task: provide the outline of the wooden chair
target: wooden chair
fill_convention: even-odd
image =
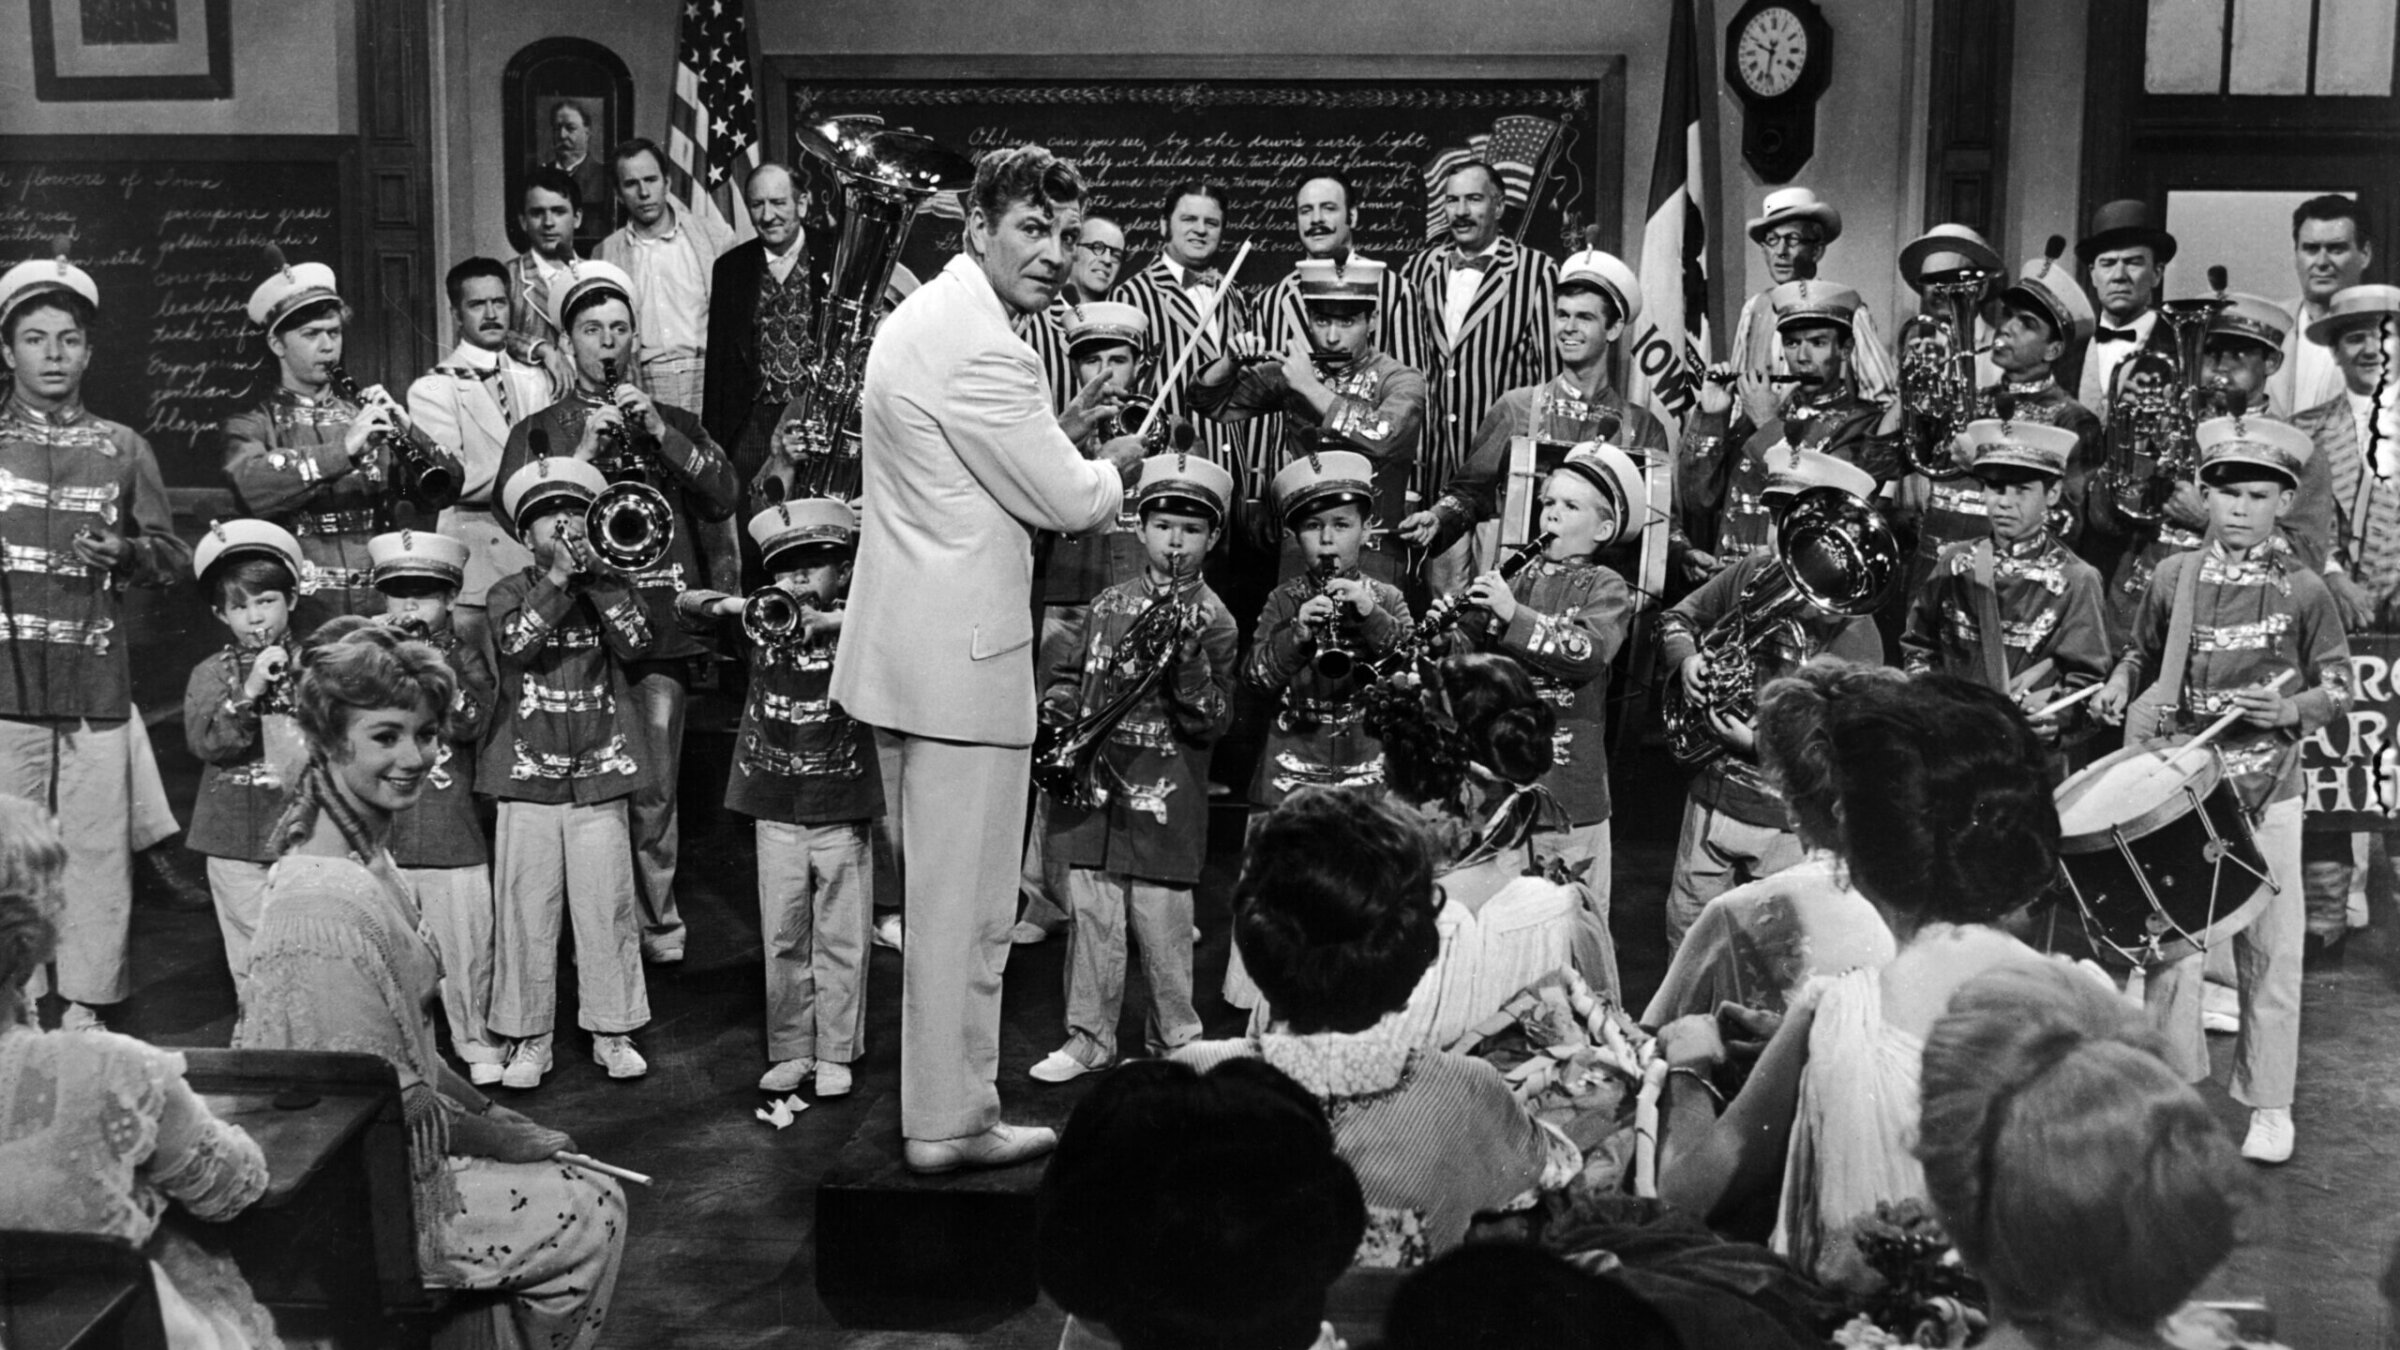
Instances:
[[[146,1258],[130,1242],[101,1236],[0,1230],[0,1344],[15,1350],[163,1350],[165,1338],[152,1271]]]

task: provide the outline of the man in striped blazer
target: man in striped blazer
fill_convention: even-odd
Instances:
[[[1558,268],[1549,256],[1501,237],[1499,224],[1506,197],[1498,173],[1482,161],[1469,161],[1451,173],[1444,188],[1450,237],[1415,254],[1405,269],[1403,283],[1415,316],[1416,343],[1428,384],[1429,413],[1414,486],[1421,499],[1446,481],[1465,458],[1483,413],[1508,389],[1545,383],[1558,372],[1549,332]],[[1462,574],[1466,550],[1463,545],[1428,565],[1428,585],[1445,594]]]
[[[1163,415],[1189,417],[1185,389],[1200,371],[1224,354],[1226,340],[1235,333],[1256,330],[1255,312],[1249,300],[1237,290],[1231,290],[1203,330],[1200,313],[1223,278],[1216,266],[1223,238],[1227,195],[1221,184],[1191,179],[1169,189],[1160,222],[1164,241],[1161,254],[1140,271],[1119,281],[1112,298],[1142,310],[1151,336]],[[1234,474],[1238,498],[1255,499],[1270,475],[1261,472],[1266,445],[1244,430],[1203,419],[1198,423],[1198,449]],[[1167,374],[1176,369],[1185,349],[1197,341],[1200,349],[1184,366],[1175,388],[1166,387]]]

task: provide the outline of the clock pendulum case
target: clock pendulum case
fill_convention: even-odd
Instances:
[[[1742,147],[1744,160],[1763,183],[1787,183],[1814,155],[1815,105],[1830,83],[1833,33],[1814,0],[1747,0],[1727,28],[1724,61],[1725,77],[1745,106]]]

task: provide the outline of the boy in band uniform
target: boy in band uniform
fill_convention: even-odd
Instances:
[[[2031,716],[2050,700],[2104,679],[2111,668],[2098,572],[2067,549],[2050,527],[2049,517],[2061,499],[2063,475],[2077,441],[2074,431],[2046,424],[1984,419],[1968,424],[1957,446],[1970,464],[1968,480],[1979,485],[1990,537],[1943,546],[1926,583],[1913,594],[1901,643],[1905,668],[1912,674],[1934,670],[1984,684],[2016,699]]]
[[[1135,681],[1157,681],[1106,734],[1093,768],[1102,801],[1091,809],[1050,802],[1048,855],[1065,868],[1069,915],[1066,989],[1068,1040],[1029,1071],[1036,1080],[1058,1084],[1114,1064],[1130,939],[1139,948],[1151,996],[1144,1049],[1163,1056],[1198,1036],[1202,1024],[1192,1002],[1194,892],[1207,852],[1209,750],[1231,723],[1238,631],[1231,613],[1200,578],[1203,561],[1219,537],[1235,484],[1228,471],[1198,456],[1176,453],[1144,460],[1135,495],[1145,556],[1143,575],[1111,586],[1094,600],[1069,657],[1049,671],[1043,708],[1047,721],[1069,724],[1093,715]],[[1169,635],[1157,650],[1163,671],[1127,653],[1126,636],[1157,605],[1168,605]]]
[[[401,530],[369,540],[371,580],[385,598],[384,622],[441,651],[456,678],[456,690],[418,804],[395,819],[389,841],[392,857],[411,883],[426,934],[441,960],[443,1006],[454,1048],[477,1086],[500,1083],[504,1058],[488,1027],[494,968],[494,900],[488,841],[473,798],[477,751],[494,712],[497,681],[487,628],[457,626],[454,609],[471,563],[469,544],[461,539],[427,531]]]
[[[245,519],[216,523],[194,551],[194,571],[217,616],[233,636],[233,644],[204,658],[190,673],[183,709],[187,747],[204,765],[186,845],[203,856],[229,967],[239,995],[245,995],[249,946],[258,926],[269,867],[277,856],[272,832],[285,807],[289,786],[304,761],[291,701],[292,666],[289,628],[304,566],[300,545],[290,533],[265,521]]]
[[[1665,916],[1671,952],[1710,900],[1726,891],[1800,862],[1803,849],[1790,824],[1787,804],[1755,760],[1755,730],[1748,717],[1710,715],[1702,728],[1720,748],[1691,783]],[[1752,579],[1774,561],[1764,550],[1743,555],[1661,616],[1658,636],[1664,668],[1676,672],[1697,713],[1708,670],[1700,645],[1711,630],[1738,608]],[[1850,618],[1808,605],[1798,615],[1799,643],[1776,642],[1754,673],[1756,689],[1822,653],[1865,665],[1882,665],[1883,644],[1872,618]],[[1875,479],[1861,467],[1820,452],[1776,449],[1761,501],[1779,519],[1801,492],[1832,486],[1863,505],[1875,488]]]
[[[2348,644],[2327,587],[2275,535],[2314,447],[2304,431],[2264,418],[2226,417],[2203,422],[2196,433],[2211,525],[2206,545],[2161,563],[2135,621],[2130,645],[2093,704],[2102,720],[2125,722],[2128,744],[2150,744],[2237,711],[2242,716],[2213,743],[2220,763],[2255,822],[2252,837],[2274,883],[2264,910],[2232,940],[2240,1003],[2231,1092],[2252,1109],[2242,1156],[2270,1165],[2288,1160],[2296,1137],[2291,1112],[2299,1043],[2306,903],[2303,887],[2300,740],[2347,710],[2353,696]],[[2170,1061],[2195,1081],[2210,1072],[2201,1030],[2203,957],[2198,952],[2149,973],[2144,1000],[2169,1037]],[[2136,688],[2150,691],[2140,702],[2130,702]]]
[[[748,695],[724,798],[728,809],[755,818],[759,915],[765,946],[767,1071],[757,1084],[762,1091],[788,1094],[809,1079],[818,1098],[842,1097],[853,1089],[852,1065],[863,1053],[873,882],[871,829],[886,807],[872,732],[828,697],[856,542],[850,507],[840,501],[812,498],[781,503],[756,514],[746,526],[767,571],[798,611],[790,633],[750,632]],[[678,598],[678,613],[687,623],[710,628],[738,626],[746,601],[721,592],[695,589]]]
[[[479,790],[497,798],[495,974],[489,1026],[509,1041],[501,1082],[512,1088],[534,1088],[551,1067],[560,910],[574,923],[580,1025],[594,1036],[593,1058],[614,1078],[639,1077],[648,1069],[629,1037],[648,1020],[628,827],[628,799],[652,767],[640,762],[641,731],[624,670],[654,642],[648,614],[628,579],[595,560],[583,535],[588,506],[608,485],[599,471],[580,458],[535,459],[503,481],[503,517],[536,557],[533,567],[496,581],[487,594],[487,615],[497,650],[500,698],[477,772]]]

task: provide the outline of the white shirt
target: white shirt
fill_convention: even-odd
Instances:
[[[2096,334],[2090,343],[2076,400],[2105,422],[2114,375],[2119,366],[2134,356],[2149,340],[2160,315],[2154,308],[2146,310],[2127,326],[2135,336],[2130,340],[2115,338],[2103,339]],[[2099,321],[2104,325],[2117,328],[2104,313]]]
[[[723,226],[688,213],[671,198],[666,204],[670,228],[659,237],[646,236],[630,222],[602,240],[601,257],[625,270],[634,284],[634,310],[645,366],[662,359],[697,360],[705,351],[711,270],[715,259],[731,241]]]
[[[1444,310],[1445,338],[1454,343],[1486,273],[1452,266],[1452,262],[1458,255],[1454,249],[1443,261],[1446,268]],[[1499,250],[1499,241],[1497,237],[1475,256],[1495,259]]]
[[[2294,298],[2286,307],[2293,323],[2284,343],[2284,364],[2269,380],[2268,391],[2287,395],[2280,405],[2295,414],[2321,405],[2346,392],[2346,382],[2332,347],[2312,341],[2304,333],[2308,324],[2325,316],[2321,308],[2311,308],[2305,298]]]
[[[804,254],[805,229],[797,232],[786,252],[777,255],[770,247],[766,252],[766,261],[769,270],[779,285],[787,283],[792,271]]]
[[[1218,288],[1200,283],[1198,271],[1170,258],[1164,260],[1167,266],[1177,277],[1181,288],[1191,300],[1196,310],[1207,313],[1211,293]],[[1218,313],[1210,314],[1205,330],[1206,337],[1213,342],[1221,338],[1221,308]]]

